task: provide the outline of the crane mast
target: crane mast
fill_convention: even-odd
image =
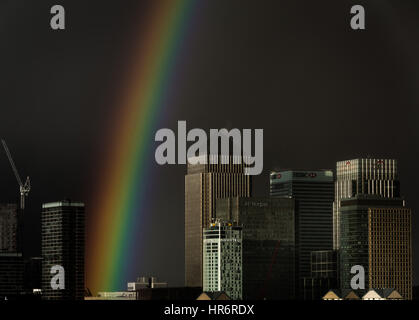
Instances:
[[[26,179],[25,184],[23,184],[10,152],[6,143],[3,139],[1,141],[4,149],[17,181],[19,185],[20,199],[20,208],[22,212],[25,207],[25,199],[28,195],[30,191],[31,187],[30,183],[30,179],[28,176]]]

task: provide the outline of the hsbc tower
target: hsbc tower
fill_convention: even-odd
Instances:
[[[302,296],[302,282],[304,278],[309,278],[312,276],[310,258],[312,251],[325,251],[332,250],[333,242],[333,219],[334,179],[332,170],[315,170],[311,171],[303,170],[285,170],[270,173],[270,195],[273,197],[291,197],[295,199],[295,225],[296,271],[297,295]]]

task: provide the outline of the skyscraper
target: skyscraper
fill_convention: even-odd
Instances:
[[[242,299],[242,228],[238,226],[234,226],[230,223],[217,221],[211,224],[208,228],[204,228],[203,239],[203,292],[225,292],[231,299],[236,300]]]
[[[42,227],[42,290],[44,299],[75,300],[79,300],[84,298],[85,280],[84,274],[85,216],[85,207],[83,203],[66,200],[61,202],[47,203],[42,205],[42,215],[41,219]],[[60,266],[64,268],[65,280],[65,289],[52,290],[51,280],[54,275],[50,273],[53,266]]]
[[[356,265],[362,266],[365,271],[365,290],[361,290],[360,295],[373,288],[394,288],[406,299],[412,299],[412,268],[411,245],[411,213],[401,198],[386,198],[375,195],[360,195],[351,198],[341,199],[340,206],[341,221],[340,247],[339,252],[341,289],[347,289],[351,288],[350,282],[352,277],[351,268]]]
[[[302,297],[301,290],[302,282],[305,277],[311,277],[311,271],[310,256],[312,251],[332,249],[332,238],[333,234],[332,213],[334,193],[333,186],[333,172],[330,170],[318,170],[314,171],[298,170],[289,170],[285,171],[272,172],[270,176],[270,193],[272,197],[285,196],[291,197],[295,199],[295,230],[296,262],[296,282],[298,285],[297,296]]]
[[[213,158],[218,156],[210,155],[206,157],[206,164],[188,164],[188,171],[185,177],[185,283],[187,287],[202,287],[202,259],[203,229],[209,226],[215,216],[216,204],[216,199],[241,196],[248,197],[251,195],[251,176],[244,174],[244,165],[242,160],[240,164],[234,164],[231,156],[228,164],[222,164],[220,160],[218,164],[214,164]]]
[[[411,210],[408,208],[369,208],[368,213],[369,260],[369,288],[394,288],[401,294],[404,299],[412,300],[412,256],[411,233]]]
[[[242,226],[243,250],[243,299],[295,299],[295,245],[294,198],[279,198],[253,197],[249,198],[235,197],[236,198],[222,199],[218,200],[216,214],[218,219],[226,221],[232,221]]]
[[[16,204],[0,204],[0,252],[17,252],[18,250],[17,240],[18,236],[18,209]]]
[[[397,161],[393,159],[353,159],[337,162],[335,188],[335,200],[333,206],[333,245],[335,249],[339,249],[340,241],[340,233],[341,199],[354,197],[358,194],[368,194],[382,196],[380,197],[395,198],[400,197],[400,184],[398,178]]]

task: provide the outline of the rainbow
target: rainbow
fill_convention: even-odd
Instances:
[[[153,0],[146,23],[142,22],[139,39],[135,39],[134,59],[130,63],[130,71],[119,94],[117,109],[119,113],[114,118],[117,124],[111,140],[109,153],[101,170],[102,178],[99,182],[99,188],[89,208],[93,212],[88,212],[88,221],[86,257],[86,285],[92,292],[125,290],[127,281],[126,276],[134,266],[138,272],[138,244],[135,240],[139,233],[145,230],[144,224],[148,209],[146,193],[148,168],[154,157],[154,152],[151,148],[157,123],[164,113],[167,103],[166,99],[171,85],[171,79],[175,71],[176,62],[190,28],[191,19],[197,0]]]

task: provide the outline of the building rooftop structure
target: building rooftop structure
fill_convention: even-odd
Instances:
[[[360,300],[360,298],[353,290],[345,289],[339,290],[341,289],[331,289],[324,295],[322,299],[325,300]]]
[[[224,292],[220,291],[216,291],[218,292],[205,292],[201,293],[197,300],[230,300],[229,296]]]
[[[403,299],[403,298],[398,291],[393,288],[382,288],[378,289],[376,288],[374,289],[370,289],[362,298],[362,300],[399,300]]]

